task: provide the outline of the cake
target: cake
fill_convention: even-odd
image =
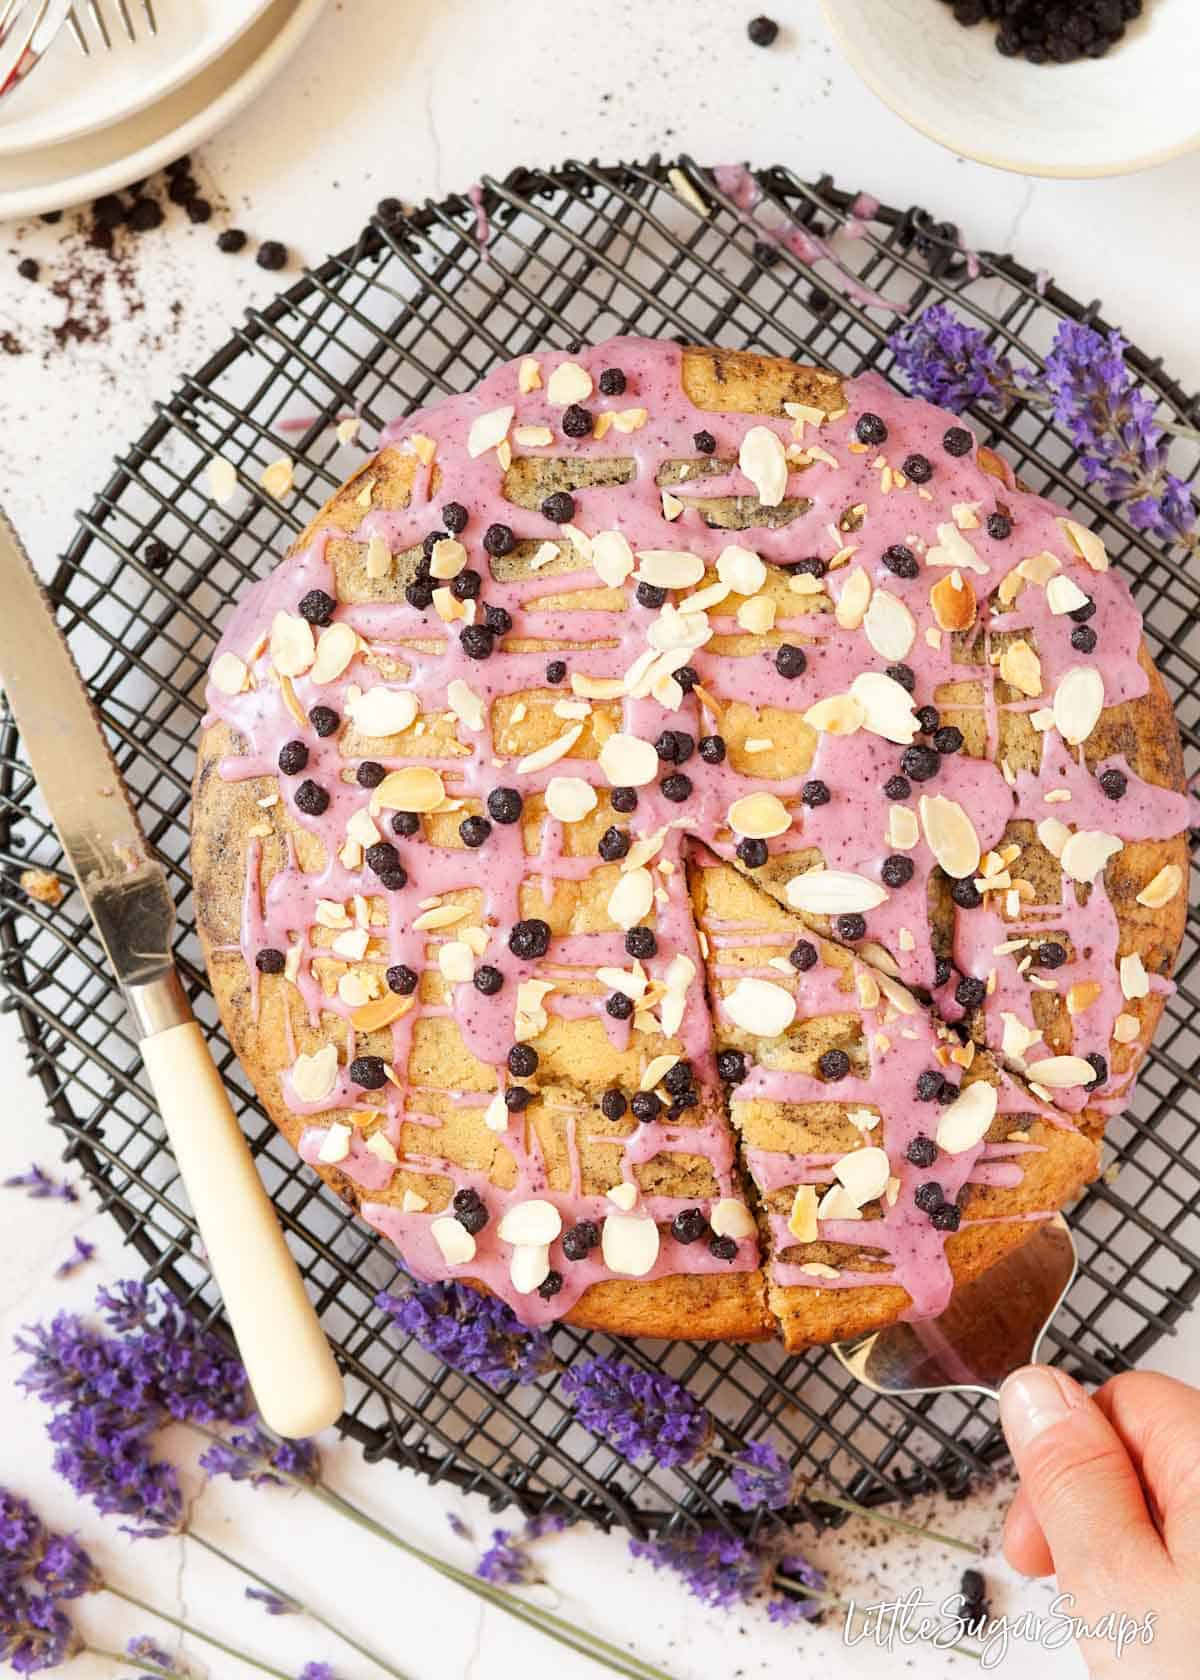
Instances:
[[[1169,988],[1185,920],[1186,816],[1179,734],[1131,597],[1094,533],[1016,483],[1009,467],[955,418],[886,385],[744,353],[622,338],[589,349],[531,355],[497,368],[477,388],[398,421],[227,624],[211,665],[194,793],[193,862],[198,924],[221,1018],[263,1105],[306,1162],[425,1280],[455,1278],[500,1295],[526,1323],[567,1320],[616,1334],[813,1344],[942,1310],[956,1284],[981,1275],[1097,1174],[1104,1119],[1125,1105]]]

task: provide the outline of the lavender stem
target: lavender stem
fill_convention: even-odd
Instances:
[[[216,1636],[196,1628],[179,1618],[105,1581],[104,1589],[122,1601],[173,1626],[182,1632],[193,1636],[221,1651],[232,1658],[245,1663],[278,1680],[295,1680],[292,1676],[260,1659],[229,1645]],[[129,1662],[128,1656],[118,1660]]]

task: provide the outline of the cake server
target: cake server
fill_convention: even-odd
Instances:
[[[337,1419],[343,1407],[342,1380],[184,991],[171,955],[174,908],[164,869],[151,852],[50,603],[12,527],[0,510],[0,573],[4,586],[0,626],[0,675],[38,785],[128,1006],[143,1059],[260,1411],[269,1425],[285,1437],[309,1434]]]
[[[1061,1214],[1041,1222],[1034,1235],[975,1280],[955,1290],[945,1311],[936,1318],[913,1323],[901,1322],[833,1346],[833,1352],[850,1373],[879,1394],[910,1395],[944,1392],[978,1392],[997,1400],[999,1387],[1010,1373],[1036,1360],[1042,1341],[1074,1277],[1078,1260],[1071,1232]]]

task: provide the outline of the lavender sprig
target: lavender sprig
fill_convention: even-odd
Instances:
[[[456,1282],[414,1286],[399,1296],[381,1292],[374,1302],[397,1326],[451,1368],[497,1388],[516,1382],[532,1382],[555,1363],[545,1333],[522,1325],[505,1303]]]
[[[57,1182],[36,1163],[32,1163],[25,1173],[8,1177],[2,1181],[2,1188],[25,1189],[31,1199],[41,1200],[52,1199],[73,1203],[78,1202],[78,1194],[70,1184]]]
[[[701,1455],[712,1437],[713,1418],[686,1388],[659,1371],[648,1370],[606,1355],[584,1360],[568,1368],[561,1377],[560,1389],[576,1408],[576,1418],[590,1432],[608,1441],[617,1451],[630,1460],[650,1457],[665,1469],[685,1464]]]
[[[790,1539],[785,1533],[765,1534],[754,1542],[716,1527],[705,1527],[680,1531],[649,1541],[631,1540],[628,1546],[633,1556],[649,1561],[656,1570],[666,1568],[678,1574],[690,1592],[711,1608],[725,1608],[763,1602],[771,1619],[785,1625],[818,1615],[828,1597],[823,1575],[797,1551],[792,1551]],[[807,1591],[796,1596],[788,1589],[790,1582]]]
[[[0,1661],[7,1661],[17,1674],[29,1675],[60,1666],[83,1648],[82,1642],[69,1617],[49,1594],[34,1594],[21,1585],[10,1585],[0,1591]]]
[[[508,1530],[498,1528],[492,1531],[492,1543],[480,1556],[475,1572],[479,1579],[501,1585],[522,1585],[538,1579],[530,1556]]]
[[[60,1280],[71,1276],[92,1260],[96,1251],[96,1245],[76,1235],[73,1240],[73,1250],[55,1269],[54,1276]]]
[[[234,1433],[228,1440],[216,1440],[200,1457],[199,1463],[211,1476],[228,1475],[234,1481],[250,1481],[256,1488],[269,1484],[284,1486],[284,1477],[314,1482],[320,1475],[320,1459],[315,1443],[310,1440],[277,1440],[256,1424],[251,1429]]]
[[[1019,377],[1008,358],[991,345],[982,331],[967,324],[944,305],[932,305],[913,321],[900,325],[887,339],[897,368],[905,375],[914,395],[958,413],[973,402],[999,407],[1019,393]]]
[[[764,1507],[770,1510],[782,1510],[794,1501],[794,1472],[770,1442],[750,1442],[732,1461],[730,1476],[736,1499],[744,1510],[753,1510]]]

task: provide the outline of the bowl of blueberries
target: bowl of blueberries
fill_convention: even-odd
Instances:
[[[842,51],[873,92],[915,128],[961,155],[1031,176],[1083,177],[1122,174],[1157,164],[1200,145],[1200,0],[823,0],[827,21]]]

